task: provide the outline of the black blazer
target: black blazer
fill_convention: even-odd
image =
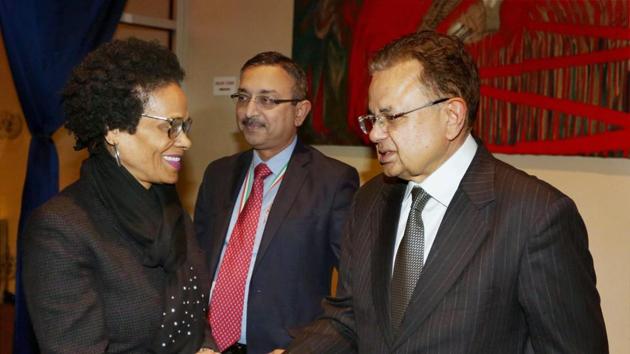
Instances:
[[[24,262],[23,275],[26,300],[38,342],[42,353],[145,353],[162,321],[162,315],[165,299],[166,274],[161,267],[151,268],[142,265],[142,253],[118,227],[113,216],[104,206],[94,191],[85,180],[80,179],[35,211],[29,220],[24,236]],[[207,276],[202,252],[197,245],[189,217],[186,226],[188,232],[187,257],[202,276]],[[205,321],[198,321],[194,330],[204,330],[207,326]]]
[[[292,353],[497,353],[608,353],[608,345],[585,227],[574,203],[555,188],[496,159],[480,146],[447,210],[399,330],[395,333],[390,322],[389,288],[394,242],[401,204],[406,182],[376,177],[358,191],[350,216],[340,267],[340,285],[338,297],[325,300],[325,315],[302,333],[290,348]]]
[[[358,174],[354,168],[328,157],[298,141],[287,168],[286,173],[271,208],[255,262],[249,290],[247,321],[247,335],[248,353],[266,353],[276,348],[285,347],[290,341],[288,329],[308,323],[322,312],[320,304],[322,298],[330,293],[332,267],[337,265],[340,246],[341,231],[354,194],[358,186]],[[214,161],[207,167],[198,195],[194,221],[199,243],[206,252],[211,278],[215,274],[232,213],[240,189],[254,153],[250,150]]]

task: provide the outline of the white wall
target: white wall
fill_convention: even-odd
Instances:
[[[258,52],[266,50],[275,50],[291,55],[293,0],[261,1],[234,0],[230,1],[214,0],[190,0],[187,7],[186,24],[188,34],[185,58],[188,76],[186,85],[189,96],[191,113],[195,120],[192,136],[194,146],[187,156],[183,182],[180,187],[186,207],[192,210],[196,194],[205,166],[209,161],[225,155],[234,153],[244,146],[238,136],[235,124],[233,106],[229,98],[211,96],[211,85],[213,76],[237,75],[243,62]],[[612,353],[630,353],[630,217],[628,213],[630,197],[630,160],[574,157],[528,156],[500,155],[499,158],[551,183],[574,199],[586,223],[590,236],[590,246],[594,259],[604,315],[607,325]],[[318,146],[323,152],[355,166],[364,180],[378,173],[379,168],[369,147]]]

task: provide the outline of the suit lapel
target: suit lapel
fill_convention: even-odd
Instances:
[[[368,216],[371,220],[369,232],[377,231],[377,234],[373,250],[374,254],[372,264],[372,294],[378,322],[387,343],[390,345],[394,342],[394,334],[391,327],[390,310],[390,283],[392,268],[393,253],[402,199],[404,195],[406,184],[398,179],[385,184],[378,197],[377,204],[373,215]]]
[[[211,275],[214,275],[227,234],[234,206],[236,204],[239,192],[249,168],[254,152],[250,150],[239,155],[236,159],[233,166],[229,171],[225,171],[226,175],[225,177],[226,184],[224,187],[229,193],[218,193],[217,196],[224,196],[216,204],[218,208],[213,231],[212,235],[220,235],[220,237],[212,237],[212,243],[210,248],[212,251],[209,258],[211,262],[210,267]]]
[[[485,239],[488,234],[487,216],[491,211],[489,205],[494,199],[494,162],[492,156],[480,145],[471,164],[451,202],[441,223],[435,240],[406,312],[410,316],[405,316],[401,325],[400,334],[395,343],[394,349],[415,333],[443,298],[459,277]]]
[[[300,190],[308,171],[307,166],[311,160],[311,152],[303,145],[298,141],[296,145],[285,174],[271,208],[266,224],[258,251],[254,266],[254,272],[256,272],[257,267],[264,255],[276,233],[289,211]]]

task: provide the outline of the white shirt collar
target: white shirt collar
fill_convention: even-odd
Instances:
[[[414,186],[420,186],[434,199],[445,207],[448,207],[463,177],[474,157],[478,146],[476,142],[469,133],[461,147],[429,176],[420,183],[409,181],[406,190],[404,198],[408,198]]]

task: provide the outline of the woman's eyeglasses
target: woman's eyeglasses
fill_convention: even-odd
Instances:
[[[178,137],[182,132],[188,134],[191,128],[192,124],[192,119],[189,117],[188,119],[178,118],[172,118],[164,117],[153,115],[145,114],[141,114],[141,116],[153,119],[160,120],[168,122],[170,126],[168,132],[168,136],[170,139],[174,139]]]

